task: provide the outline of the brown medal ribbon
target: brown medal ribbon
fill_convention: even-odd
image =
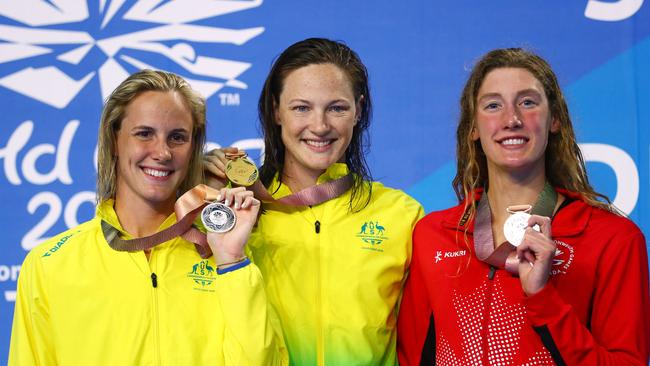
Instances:
[[[184,194],[176,201],[174,209],[177,218],[177,222],[171,226],[161,231],[149,236],[127,240],[123,239],[119,237],[119,230],[102,219],[101,226],[104,236],[109,246],[115,250],[133,252],[147,250],[176,237],[181,236],[187,240],[194,243],[198,252],[202,258],[207,258],[212,255],[209,245],[208,246],[206,235],[193,226],[194,219],[208,203],[216,199],[220,192],[206,185],[201,184],[188,191]]]
[[[485,191],[479,200],[474,227],[474,245],[476,254],[478,259],[495,267],[505,269],[510,273],[514,275],[518,275],[518,266],[519,262],[516,256],[515,246],[506,241],[494,249],[494,243],[492,229],[491,211],[487,195],[487,191]],[[544,187],[532,209],[532,214],[549,217],[552,217],[557,200],[557,193],[547,181]]]

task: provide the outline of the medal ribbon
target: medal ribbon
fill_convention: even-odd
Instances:
[[[494,249],[492,229],[491,211],[486,190],[479,201],[474,227],[474,245],[476,254],[478,259],[493,266],[500,268],[504,268],[510,273],[514,275],[518,275],[518,260],[516,256],[515,246],[506,241]],[[549,183],[545,182],[544,188],[540,193],[535,204],[532,208],[531,214],[548,217],[552,217],[557,200],[557,193]]]
[[[149,236],[127,240],[123,239],[119,237],[119,230],[104,220],[102,220],[101,225],[102,231],[107,242],[112,249],[119,251],[126,251],[131,252],[147,250],[176,237],[180,236],[189,241],[195,243],[196,249],[202,258],[207,258],[211,256],[212,252],[207,241],[206,235],[192,225],[196,217],[209,202],[215,200],[219,194],[219,191],[205,185],[201,184],[184,193],[176,202],[174,208],[177,218],[177,222],[171,226],[161,231]]]
[[[258,179],[250,188],[254,193],[255,197],[266,203],[276,203],[291,206],[310,206],[317,205],[337,197],[343,194],[352,186],[353,180],[352,174],[348,174],[342,177],[320,184],[305,188],[296,193],[276,199],[272,197],[268,191]]]

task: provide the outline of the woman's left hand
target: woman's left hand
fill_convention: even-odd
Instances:
[[[526,230],[522,243],[517,248],[517,255],[519,259],[519,276],[524,292],[529,296],[538,293],[546,284],[549,277],[553,259],[556,251],[556,243],[552,240],[551,225],[551,219],[547,217],[532,215],[529,219],[529,226]],[[540,231],[533,229],[533,225],[539,225]]]
[[[230,189],[226,188],[221,189],[217,200],[232,208],[236,216],[236,223],[232,230],[224,233],[220,233],[208,232],[207,237],[209,245],[212,251],[217,265],[234,262],[238,261],[246,255],[244,249],[257,218],[260,207],[260,201],[254,198],[253,192],[245,190],[244,186]]]

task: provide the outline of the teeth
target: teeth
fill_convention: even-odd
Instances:
[[[164,177],[169,175],[170,173],[170,171],[164,171],[147,168],[145,168],[143,169],[146,174],[157,177]]]
[[[321,141],[311,140],[305,140],[306,143],[311,146],[318,147],[323,147],[328,145],[331,144],[332,140]]]
[[[501,142],[501,144],[506,145],[515,145],[524,144],[525,140],[522,138],[513,138],[511,139],[507,139]]]

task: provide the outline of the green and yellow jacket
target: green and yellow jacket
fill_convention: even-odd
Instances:
[[[262,272],[266,285],[267,296],[279,315],[292,365],[397,365],[396,348],[396,323],[399,299],[411,258],[411,235],[415,224],[423,215],[422,207],[413,199],[401,191],[385,187],[379,183],[372,183],[372,194],[369,204],[358,212],[349,212],[350,191],[336,198],[312,207],[293,207],[274,204],[264,204],[264,210],[249,243],[255,262]],[[348,170],[345,164],[334,164],[318,180],[318,184],[347,175]],[[276,199],[292,193],[288,187],[279,183],[276,178],[268,188]]]

